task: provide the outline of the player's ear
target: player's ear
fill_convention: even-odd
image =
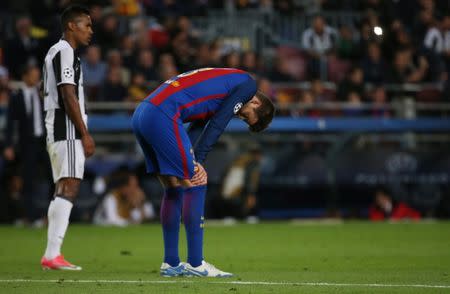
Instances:
[[[67,28],[71,31],[75,31],[76,29],[77,24],[75,22],[71,21],[70,20],[67,24]]]
[[[256,96],[254,96],[251,100],[250,102],[255,106],[259,107],[262,103],[258,97]]]

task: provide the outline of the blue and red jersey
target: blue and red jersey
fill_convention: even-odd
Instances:
[[[247,72],[231,68],[204,68],[181,74],[165,82],[148,96],[144,99],[156,106],[171,119],[180,124],[191,122],[188,134],[194,149],[197,162],[203,162],[207,154],[222,133],[233,116],[238,112],[240,108],[254,96],[257,90],[256,82]]]

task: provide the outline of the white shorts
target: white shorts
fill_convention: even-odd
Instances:
[[[56,183],[59,179],[64,178],[74,178],[83,179],[84,172],[85,158],[84,151],[81,140],[75,139],[77,140],[73,140],[58,141],[51,143],[47,143],[47,149],[50,158],[54,183]]]

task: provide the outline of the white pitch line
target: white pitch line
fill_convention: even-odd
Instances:
[[[391,284],[369,283],[343,283],[321,282],[275,282],[253,281],[207,281],[208,284],[221,284],[244,285],[261,285],[284,286],[320,286],[343,287],[394,287],[417,288],[437,288],[450,289],[450,285],[415,284]],[[56,280],[47,280],[25,279],[1,279],[0,283],[89,283],[132,284],[161,284],[194,283],[194,280],[68,280],[64,279]]]

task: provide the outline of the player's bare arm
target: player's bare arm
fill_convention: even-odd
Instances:
[[[72,122],[81,135],[81,139],[84,151],[86,157],[89,157],[93,155],[95,150],[95,144],[93,139],[89,133],[87,128],[82,118],[80,109],[75,91],[75,86],[70,84],[65,84],[58,86],[60,87],[66,112]]]

